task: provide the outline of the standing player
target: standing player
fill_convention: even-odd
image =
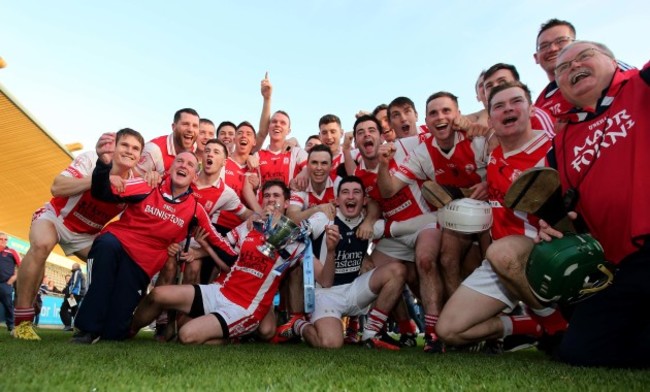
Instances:
[[[227,121],[222,121],[218,126],[216,131],[216,135],[218,139],[224,143],[227,147],[229,153],[233,151],[235,138],[236,134],[236,126],[233,122]]]
[[[481,184],[486,151],[484,138],[480,137],[469,140],[462,133],[453,131],[454,120],[461,115],[458,110],[456,97],[446,91],[431,95],[427,101],[427,125],[432,136],[416,147],[412,154],[402,161],[393,176],[389,175],[388,159],[393,151],[390,146],[382,146],[379,151],[380,159],[377,184],[383,197],[388,198],[394,197],[403,187],[419,187],[424,180],[429,179],[447,185],[472,189],[473,193],[471,197],[478,199],[485,198],[485,186]],[[449,291],[455,290],[460,279],[460,261],[471,244],[471,240],[448,232],[446,238],[447,247],[444,260],[444,267],[438,264],[438,256],[441,240],[441,230],[432,228],[419,233],[416,245],[416,266],[418,270],[422,300],[425,311],[425,332],[427,336],[427,344],[424,349],[430,352],[445,351],[435,335],[435,327],[443,304],[444,286]],[[447,273],[446,280],[442,280],[443,272]]]
[[[322,144],[328,146],[332,154],[331,175],[330,175],[333,181],[336,177],[343,177],[348,174],[345,172],[345,166],[340,164],[344,163],[345,159],[344,155],[341,150],[341,137],[343,133],[341,126],[341,122],[338,116],[332,114],[328,114],[321,117],[319,121],[319,134]]]
[[[305,191],[292,192],[290,205],[287,211],[287,215],[296,223],[308,218],[318,211],[324,212],[327,215],[333,217],[335,208],[333,202],[335,198],[335,190],[340,180],[340,176],[333,181],[330,176],[332,164],[332,153],[330,149],[327,145],[323,144],[314,147],[309,153],[307,167],[309,178],[308,186]]]
[[[52,190],[54,197],[42,208],[35,212],[30,229],[30,246],[18,274],[16,300],[16,327],[13,337],[25,340],[40,340],[32,325],[34,317],[33,303],[38,286],[44,273],[46,260],[53,248],[59,243],[66,255],[74,255],[85,261],[94,239],[104,225],[126,208],[123,204],[106,203],[93,198],[90,191],[92,173],[95,167],[98,156],[113,162],[110,174],[115,178],[127,179],[134,177],[132,172],[140,158],[144,143],[142,136],[132,129],[126,128],[119,131],[114,135],[110,133],[102,135],[97,144],[97,151],[82,153],[72,162],[70,166],[54,179]]]
[[[306,141],[305,146],[305,150],[308,154],[312,148],[316,145],[322,144],[321,140],[319,135],[310,135]]]
[[[484,78],[485,95],[490,96],[492,89],[501,84],[512,82],[519,81],[519,73],[513,65],[498,63],[489,68],[485,73]],[[551,139],[555,136],[554,125],[554,119],[544,110],[535,106],[534,107],[534,114],[531,118],[531,125],[532,129],[545,131]]]
[[[228,234],[228,240],[235,245],[240,255],[225,279],[220,284],[169,286],[155,288],[145,299],[134,315],[132,330],[136,331],[147,325],[164,309],[175,309],[186,313],[194,318],[179,329],[179,340],[186,344],[216,343],[225,340],[238,337],[257,331],[259,336],[266,341],[275,334],[275,319],[272,309],[273,297],[287,268],[280,268],[286,263],[293,265],[299,262],[304,245],[298,242],[291,244],[287,247],[290,257],[286,260],[279,256],[269,257],[260,252],[259,246],[265,243],[264,235],[258,231],[249,229],[249,222],[245,222]],[[272,180],[265,183],[262,190],[264,204],[266,212],[277,216],[285,211],[289,202],[289,189],[281,182]]]
[[[244,182],[249,181],[249,177],[257,177],[257,168],[250,163],[257,158],[252,152],[256,146],[256,131],[249,122],[245,121],[238,125],[236,130],[232,154],[229,154],[228,158],[225,163],[222,173],[223,180],[250,209],[254,208],[249,201],[245,200],[243,193]],[[225,234],[232,229],[239,225],[243,221],[240,217],[228,211],[220,211],[215,223],[217,229],[220,233]]]
[[[214,138],[216,133],[214,124],[210,119],[201,118],[199,121],[199,128],[198,135],[196,143],[196,153],[199,160],[202,160],[205,147],[207,141]]]
[[[7,247],[8,237],[6,233],[0,231],[0,305],[2,306],[4,319],[10,333],[14,328],[14,318],[13,289],[13,285],[17,277],[17,269],[20,265],[20,257],[16,251]]]
[[[492,153],[487,169],[488,192],[494,219],[491,232],[494,242],[488,249],[486,259],[462,284],[451,297],[443,310],[436,331],[447,344],[462,345],[489,339],[496,339],[512,335],[541,336],[543,332],[554,334],[566,328],[566,323],[558,310],[543,307],[531,293],[525,280],[515,285],[509,275],[522,274],[523,269],[509,269],[506,265],[508,257],[524,248],[531,249],[539,227],[536,217],[504,207],[504,196],[509,187],[521,172],[532,167],[544,165],[546,154],[551,146],[551,141],[545,132],[531,129],[530,118],[535,112],[528,88],[519,82],[502,84],[494,88],[489,96],[488,107],[490,122],[499,140],[499,146]],[[500,315],[507,308],[513,309],[519,300],[526,302],[536,317]]]
[[[363,208],[366,203],[364,186],[359,178],[351,176],[343,178],[338,188],[336,216],[332,224],[328,224],[330,218],[320,212],[311,217],[310,221],[314,230],[314,251],[319,260],[314,264],[315,278],[320,287],[315,290],[315,309],[308,322],[303,319],[298,320],[286,328],[291,328],[292,332],[304,338],[307,343],[315,347],[328,348],[340,348],[344,342],[341,316],[358,316],[368,313],[368,319],[363,332],[362,341],[367,347],[399,350],[398,346],[393,346],[380,340],[377,335],[384,326],[390,311],[401,296],[405,280],[406,270],[405,266],[399,263],[387,264],[359,275],[366,255],[368,241],[356,237],[356,230],[364,219]]]
[[[271,110],[270,104],[271,100],[272,89],[267,73],[265,78],[262,82],[261,93],[263,97],[263,104],[257,145],[261,147],[264,137],[268,133],[270,140],[268,148],[259,150],[259,176],[262,184],[271,179],[279,179],[288,185],[290,181],[299,174],[307,159],[307,153],[298,147],[293,147],[287,146],[287,135],[291,132],[289,115],[285,112],[280,110],[270,116]]]
[[[175,114],[172,125],[172,134],[155,138],[145,144],[141,159],[137,166],[137,171],[143,177],[147,172],[156,171],[162,176],[169,169],[177,154],[184,151],[194,151],[199,129],[199,115],[194,109],[188,108],[178,110]]]
[[[371,256],[374,266],[382,266],[389,263],[404,263],[408,271],[408,284],[415,291],[425,290],[425,295],[430,295],[429,270],[417,277],[417,269],[413,262],[416,260],[416,252],[421,252],[421,262],[434,262],[427,257],[437,258],[437,248],[439,244],[439,232],[436,228],[435,219],[421,194],[419,185],[410,185],[392,197],[384,199],[378,180],[378,173],[380,169],[379,150],[384,146],[396,148],[395,154],[388,162],[389,169],[393,174],[397,169],[396,159],[401,159],[409,155],[403,142],[410,141],[418,142],[418,137],[412,137],[398,140],[394,143],[381,144],[380,123],[372,116],[360,116],[354,124],[354,135],[361,159],[355,173],[362,181],[370,198],[376,201],[379,205],[385,221],[385,237],[378,242]],[[401,334],[400,342],[405,345],[415,345],[415,326],[408,321],[408,314],[403,302],[399,302],[395,317],[401,321],[399,327]],[[415,231],[392,238],[392,228],[395,222],[405,221],[425,215],[429,220],[413,227],[423,233],[421,239]]]
[[[390,193],[395,193],[406,185],[416,184],[425,180],[431,180],[443,186],[467,189],[473,193],[468,197],[484,201],[487,197],[487,185],[485,181],[485,167],[487,163],[487,148],[485,138],[480,136],[469,139],[463,132],[454,131],[454,124],[461,116],[456,95],[442,91],[431,95],[426,102],[426,123],[432,137],[419,145],[408,158],[401,163],[390,184]],[[472,244],[472,236],[460,234],[449,230],[443,230],[439,265],[445,290],[444,296],[448,298],[461,283],[461,264]]]
[[[140,179],[127,182],[121,191],[110,184],[109,174],[111,166],[99,160],[93,175],[91,193],[99,199],[116,203],[129,203],[120,219],[107,225],[93,243],[88,260],[91,267],[91,283],[75,320],[75,326],[79,331],[73,338],[73,342],[84,344],[94,343],[100,338],[111,340],[121,340],[127,337],[133,312],[146,291],[152,276],[162,268],[167,258],[167,248],[173,243],[178,243],[189,235],[192,221],[196,219],[198,225],[208,232],[210,243],[233,257],[235,252],[225,240],[213,229],[207,214],[194,195],[190,186],[196,178],[198,170],[198,161],[193,152],[182,152],[175,157],[168,174],[159,185],[153,188]]]

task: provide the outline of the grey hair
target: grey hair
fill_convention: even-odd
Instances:
[[[601,51],[610,58],[615,59],[614,53],[605,45],[601,43],[593,41],[581,40],[576,40],[566,46],[558,53],[558,57],[563,54],[573,46],[577,44],[586,44],[594,46]]]

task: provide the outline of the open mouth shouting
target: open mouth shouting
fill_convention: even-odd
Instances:
[[[349,217],[353,217],[357,215],[360,211],[360,209],[361,205],[359,201],[355,199],[349,199],[351,200],[347,200],[341,205],[339,207],[344,216]]]
[[[513,116],[506,116],[502,122],[502,124],[508,126],[514,124],[518,119],[518,117],[513,115]]]
[[[576,84],[583,79],[587,78],[587,77],[591,76],[591,73],[587,70],[583,68],[582,69],[578,69],[576,72],[571,75],[570,81],[571,85],[575,85]]]

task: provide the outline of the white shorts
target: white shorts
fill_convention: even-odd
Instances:
[[[397,237],[387,238],[382,238],[376,245],[374,250],[379,251],[384,254],[399,260],[414,262],[415,260],[415,247],[418,236],[421,231],[428,229],[436,229],[437,227],[436,223],[432,223],[426,225],[419,229],[414,233]]]
[[[329,317],[340,318],[345,315],[348,316],[356,316],[366,314],[369,310],[371,304],[378,296],[371,291],[369,283],[371,276],[375,270],[374,269],[359,276],[352,283],[326,288],[315,288],[315,309],[309,319],[313,323],[322,318]]]
[[[91,247],[94,240],[98,234],[77,233],[71,231],[64,225],[63,221],[48,204],[44,207],[36,211],[33,215],[32,222],[41,219],[52,222],[56,230],[58,238],[58,242],[67,257],[79,251]]]
[[[510,311],[514,308],[519,301],[509,293],[499,279],[497,274],[493,270],[487,259],[485,259],[479,267],[473,271],[471,275],[466,278],[461,285],[487,296],[498,300],[504,303]]]
[[[228,337],[234,337],[246,335],[256,330],[260,324],[260,320],[256,319],[250,311],[234,303],[225,297],[220,291],[221,285],[217,284],[210,284],[208,285],[199,285],[203,302],[204,314],[210,314],[215,313],[222,317],[228,329]]]
[[[415,245],[417,238],[417,234],[413,233],[408,235],[390,238],[382,238],[376,245],[373,251],[378,251],[386,255],[399,260],[414,262],[415,260]]]

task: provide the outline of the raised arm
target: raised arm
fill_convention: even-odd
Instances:
[[[337,245],[341,238],[338,226],[336,225],[327,225],[325,229],[326,231],[326,238],[325,238],[327,249],[327,254],[322,266],[316,266],[316,264],[320,264],[322,263],[315,263],[315,279],[323,288],[332,287],[335,275],[335,258]]]
[[[261,149],[268,133],[270,123],[271,107],[272,85],[268,76],[268,71],[267,71],[264,78],[261,82],[261,94],[263,98],[263,104],[256,140],[256,145],[251,152],[253,153]]]
[[[383,198],[388,198],[393,196],[407,184],[394,176],[391,176],[389,169],[389,165],[394,156],[396,149],[393,143],[391,141],[390,143],[386,143],[380,146],[378,154],[379,158],[377,185]]]

